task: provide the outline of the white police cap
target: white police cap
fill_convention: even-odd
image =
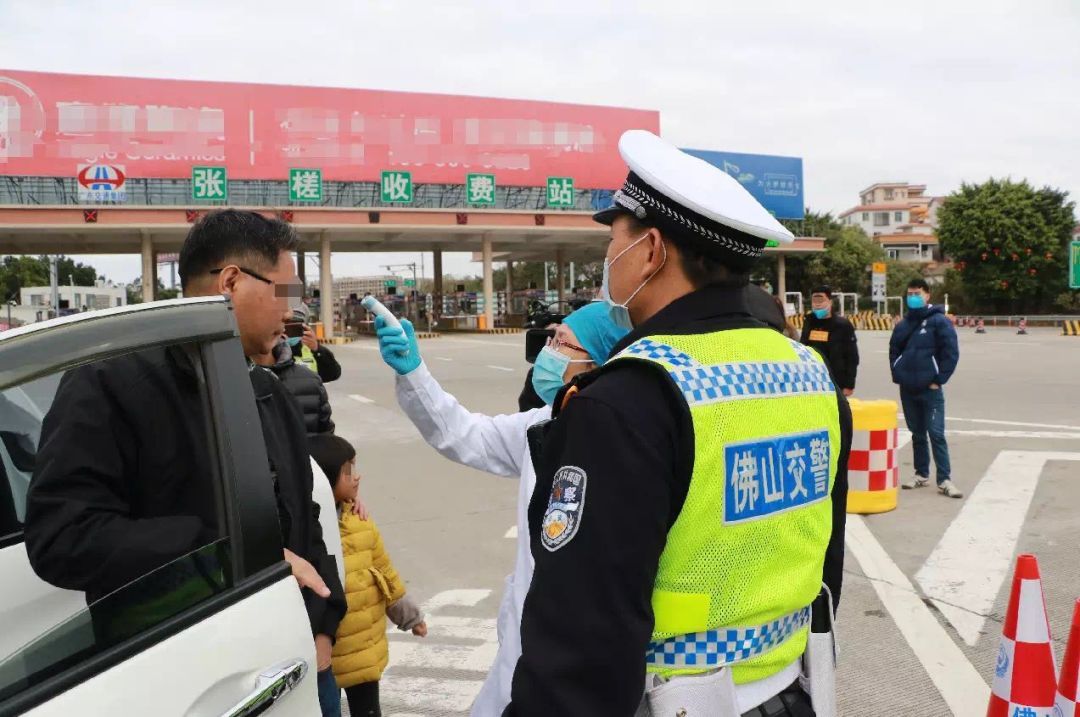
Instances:
[[[699,240],[702,250],[747,260],[758,258],[769,240],[784,244],[793,242],[794,238],[736,179],[720,169],[700,159],[686,154],[650,132],[642,130],[631,130],[623,133],[619,143],[620,154],[631,171],[622,188],[612,197],[615,205],[594,215],[596,222],[610,225],[618,215],[626,213],[664,228],[678,230],[684,237]]]

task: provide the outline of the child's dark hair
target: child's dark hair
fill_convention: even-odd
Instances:
[[[332,488],[335,487],[340,475],[342,467],[356,456],[356,451],[348,441],[336,435],[327,433],[322,433],[309,437],[308,441],[310,454],[325,474]]]

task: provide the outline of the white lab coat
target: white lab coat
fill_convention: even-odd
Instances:
[[[521,651],[520,626],[523,604],[531,582],[533,566],[529,540],[527,511],[536,480],[527,442],[527,427],[551,417],[550,406],[508,415],[489,416],[470,412],[440,386],[425,365],[421,365],[407,375],[397,375],[396,390],[399,404],[426,441],[442,455],[458,463],[506,477],[520,476],[517,506],[518,534],[514,570],[507,578],[497,620],[499,647],[494,663],[471,711],[472,717],[498,717],[510,700],[512,676]]]

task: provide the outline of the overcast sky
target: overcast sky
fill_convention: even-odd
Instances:
[[[260,1],[109,2],[0,0],[0,68],[225,81],[245,81],[469,94],[659,109],[663,136],[680,146],[803,156],[807,206],[837,212],[856,204],[858,191],[877,180],[924,182],[931,194],[947,194],[964,182],[1007,176],[1058,186],[1080,198],[1080,2],[1069,0],[1010,2],[722,2],[561,0],[437,2],[430,0],[280,2]],[[417,255],[347,255],[335,256],[335,274],[372,273],[384,262],[416,259]],[[112,279],[128,281],[138,273],[137,257],[93,257],[94,263]],[[446,271],[478,273],[466,255],[447,260]]]

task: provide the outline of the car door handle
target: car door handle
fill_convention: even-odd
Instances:
[[[295,688],[305,676],[308,668],[306,660],[295,658],[267,667],[257,678],[255,687],[252,692],[231,708],[223,713],[222,717],[244,717],[261,714],[272,707],[275,703]]]

